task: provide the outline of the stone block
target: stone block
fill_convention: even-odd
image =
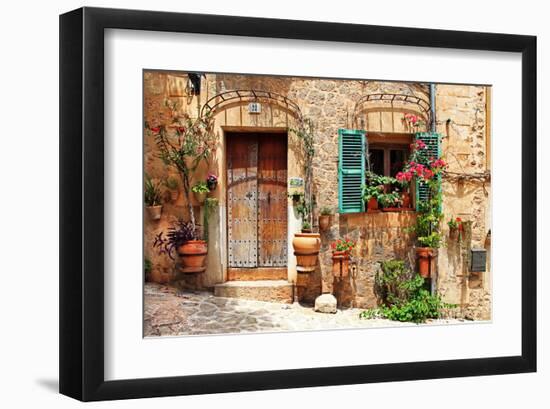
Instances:
[[[322,294],[316,298],[315,303],[314,309],[316,312],[327,313],[336,313],[337,309],[337,300],[334,295],[330,294]]]

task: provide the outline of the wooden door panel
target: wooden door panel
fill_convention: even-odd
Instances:
[[[227,183],[228,229],[228,257],[229,267],[254,267],[258,266],[257,259],[257,172],[258,150],[257,138],[247,134],[231,137],[228,146],[228,179]]]
[[[283,267],[287,265],[287,151],[286,135],[277,134],[259,135],[258,143],[258,265],[262,267]]]

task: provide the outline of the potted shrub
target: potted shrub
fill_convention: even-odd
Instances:
[[[211,173],[209,173],[207,177],[206,182],[208,188],[210,192],[215,190],[217,186],[218,182],[218,178],[215,174]]]
[[[191,222],[186,222],[179,219],[169,229],[165,237],[164,232],[160,232],[156,237],[153,246],[159,249],[159,253],[166,254],[173,260],[175,260],[174,253],[178,255],[181,262],[181,271],[185,273],[197,273],[204,272],[206,268],[206,259],[208,251],[207,242],[203,240],[199,240],[195,228]]]
[[[458,218],[452,218],[447,222],[449,229],[449,238],[452,240],[461,240],[461,235],[463,228],[462,222],[461,218],[457,217]]]
[[[379,197],[382,193],[383,189],[381,186],[374,186],[365,185],[363,188],[363,199],[366,204],[367,212],[374,212],[378,211],[378,201]]]
[[[147,212],[151,220],[159,220],[161,216],[162,207],[161,200],[161,194],[159,184],[152,181],[153,180],[146,175],[144,194],[144,200]]]
[[[441,239],[440,234],[436,232],[432,232],[427,236],[421,236],[417,237],[420,246],[416,248],[416,253],[418,261],[418,265],[419,273],[422,277],[427,278],[431,276],[430,266],[432,258],[436,257],[435,256],[435,249],[439,248]]]
[[[206,182],[202,181],[198,181],[191,189],[197,202],[201,204],[201,206],[205,202],[207,195],[210,191],[208,187]]]
[[[319,223],[319,228],[324,231],[328,229],[330,225],[330,219],[332,215],[332,210],[328,207],[324,207],[320,210]]]
[[[332,272],[335,277],[343,277],[348,275],[349,271],[349,263],[351,251],[352,251],[356,244],[356,243],[351,240],[347,238],[344,238],[332,243],[331,245],[333,252],[332,256],[333,266]]]
[[[178,186],[178,182],[176,178],[172,177],[168,177],[165,181],[164,183],[170,193],[170,198],[172,203],[174,203],[177,201],[179,194]]]

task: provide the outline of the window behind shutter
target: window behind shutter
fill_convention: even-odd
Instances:
[[[362,187],[365,182],[365,160],[366,140],[364,131],[354,130],[339,129],[339,158],[338,171],[339,175],[338,186],[339,208],[339,213],[351,213],[364,211],[364,204],[362,198]]]
[[[420,140],[426,144],[428,152],[428,157],[437,159],[441,157],[441,136],[439,133],[431,132],[422,132],[415,135],[416,139]],[[416,209],[419,210],[419,201],[426,201],[430,199],[430,191],[428,185],[421,180],[417,179],[416,182]],[[437,176],[439,182],[441,182],[441,175]],[[441,183],[439,183],[439,189],[441,189]]]

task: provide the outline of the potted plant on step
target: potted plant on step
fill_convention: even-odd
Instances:
[[[145,180],[144,197],[144,201],[146,206],[146,210],[151,220],[159,220],[161,216],[162,207],[161,200],[161,194],[159,184],[154,182],[147,175]]]
[[[172,203],[174,203],[177,201],[179,194],[178,186],[178,182],[176,178],[172,177],[168,177],[165,181],[164,183],[170,193],[170,198]]]
[[[339,239],[331,244],[333,252],[332,256],[333,266],[332,272],[335,277],[340,278],[347,276],[349,273],[349,264],[351,252],[357,243],[347,238]]]
[[[314,271],[316,266],[319,252],[321,245],[320,234],[312,232],[311,228],[312,224],[312,217],[314,205],[314,197],[312,191],[312,166],[314,154],[314,124],[310,119],[302,118],[297,129],[291,129],[300,142],[302,150],[302,155],[304,176],[304,188],[302,193],[296,190],[291,193],[293,204],[302,222],[302,232],[295,233],[292,243],[295,255],[297,259],[297,272],[310,272]]]
[[[162,231],[154,239],[153,247],[157,248],[161,254],[166,254],[173,260],[175,260],[174,253],[178,255],[181,262],[181,266],[180,271],[184,273],[200,273],[205,271],[206,267],[206,259],[208,251],[207,242],[199,239],[195,228],[191,222],[185,222],[179,218],[168,230],[166,236]]]
[[[332,215],[332,210],[328,207],[324,207],[320,210],[319,221],[319,226],[320,230],[325,231],[329,228],[330,224],[330,220]]]
[[[201,204],[201,206],[205,202],[207,195],[210,191],[208,187],[207,182],[202,181],[198,181],[191,189],[197,202]]]

